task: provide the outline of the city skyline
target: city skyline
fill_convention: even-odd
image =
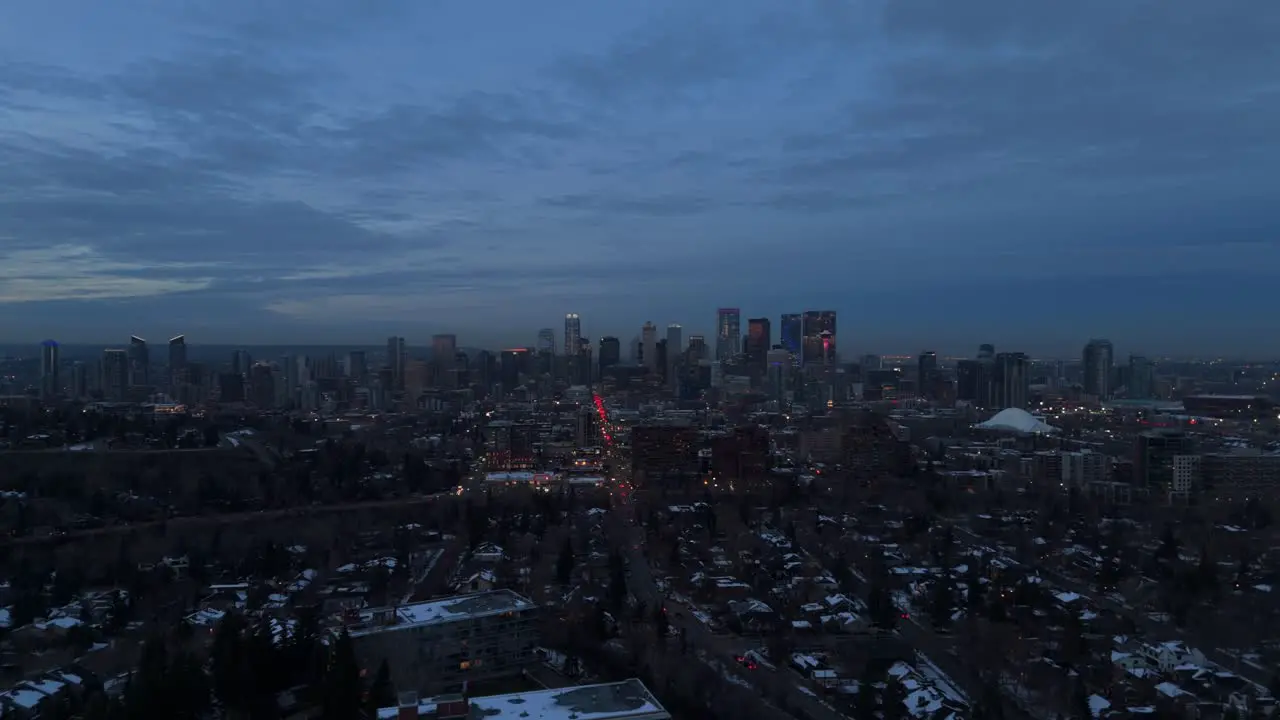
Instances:
[[[839,353],[936,350],[950,354],[985,342],[1034,354],[1076,356],[1089,337],[1110,337],[1121,353],[1280,355],[1280,321],[1267,309],[1280,266],[1280,215],[1270,180],[1280,155],[1280,99],[1269,68],[1280,66],[1280,8],[1233,3],[1125,6],[1093,1],[1052,8],[995,0],[788,5],[752,0],[732,6],[663,2],[452,5],[312,3],[304,14],[243,2],[167,5],[56,0],[15,8],[0,30],[0,189],[0,343],[116,342],[184,333],[217,344],[374,344],[393,334],[427,345],[434,333],[456,334],[462,346],[534,345],[537,332],[578,311],[584,337],[632,339],[647,320],[714,340],[716,307],[740,307],[742,320],[821,308],[840,314]]]

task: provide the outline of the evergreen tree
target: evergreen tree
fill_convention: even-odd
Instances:
[[[570,583],[575,562],[571,539],[566,538],[563,545],[556,564],[557,579],[561,585],[567,585]]]
[[[351,638],[345,628],[334,644],[330,656],[321,703],[323,720],[352,720],[358,717],[361,709],[362,687],[359,668]]]
[[[381,662],[370,687],[369,698],[369,713],[372,718],[380,708],[396,706],[396,695],[387,661],[385,659]]]
[[[906,704],[908,698],[905,687],[896,679],[891,678],[886,681],[886,685],[881,695],[882,717],[886,720],[900,720],[908,715]]]
[[[858,691],[854,700],[854,716],[858,718],[875,718],[879,705],[879,699],[875,684],[884,680],[869,669],[859,681]]]
[[[882,630],[892,630],[896,627],[900,613],[894,605],[890,593],[881,581],[877,579],[872,584],[868,598],[868,612],[873,626]]]
[[[228,709],[239,710],[245,708],[249,694],[243,683],[243,669],[246,653],[243,635],[245,627],[243,618],[235,612],[228,612],[217,624],[209,654],[212,686],[215,695]]]
[[[954,595],[954,585],[948,570],[944,567],[942,576],[934,582],[930,608],[930,613],[934,627],[949,627],[955,610]]]

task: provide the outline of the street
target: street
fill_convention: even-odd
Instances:
[[[763,695],[768,687],[785,686],[788,706],[793,709],[790,715],[801,720],[848,720],[847,716],[840,713],[817,697],[801,689],[801,678],[787,669],[787,659],[778,659],[776,671],[760,666],[750,671],[737,662],[738,651],[729,645],[730,639],[715,634],[691,612],[668,612],[668,620],[671,626],[684,632],[686,641],[691,651],[704,650],[721,663],[725,671],[748,683]],[[612,537],[626,547],[630,572],[628,587],[631,593],[648,608],[654,609],[667,603],[657,584],[644,551],[646,536],[644,528],[636,524],[630,481],[629,460],[621,457],[611,449],[609,457],[616,480],[612,508],[609,514],[609,531]],[[765,673],[774,677],[764,678]]]

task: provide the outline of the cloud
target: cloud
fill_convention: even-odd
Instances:
[[[696,215],[707,211],[711,206],[710,201],[704,198],[676,195],[667,195],[644,198],[635,198],[606,195],[565,195],[545,199],[544,202],[551,207],[595,214],[636,215],[654,217]]]
[[[57,0],[17,11],[0,33],[0,303],[23,303],[23,332],[144,330],[138,324],[182,322],[228,338],[253,318],[270,338],[289,332],[346,339],[395,323],[428,332],[435,323],[497,345],[576,308],[623,337],[646,319],[707,331],[715,306],[732,303],[760,316],[825,304],[852,316],[858,342],[967,331],[1001,323],[996,313],[966,322],[925,313],[892,323],[862,313],[910,282],[923,307],[948,307],[956,294],[1032,281],[1049,298],[1092,287],[1090,296],[1046,310],[1045,321],[1181,347],[1220,333],[1202,316],[1163,331],[1146,320],[1103,321],[1194,271],[1210,273],[1215,302],[1254,306],[1260,279],[1273,272],[1280,219],[1270,181],[1280,160],[1279,8],[1248,2],[1083,2],[1045,8],[1009,0],[886,0],[736,3],[733,10],[666,0],[477,6],[319,1],[302,13],[239,2],[192,2],[163,9],[123,0],[108,12],[86,0]],[[69,15],[101,27],[100,37],[81,39],[65,27]],[[1279,335],[1240,324],[1241,347]]]
[[[124,263],[110,260],[88,246],[57,245],[49,248],[0,251],[0,303],[28,303],[61,300],[88,301],[108,299],[149,297],[207,289],[212,283],[213,266],[196,263]]]

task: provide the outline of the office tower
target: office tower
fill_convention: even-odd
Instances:
[[[101,364],[101,384],[105,400],[119,402],[124,400],[129,384],[129,377],[130,359],[128,351],[121,349],[108,349],[103,352]]]
[[[979,396],[979,385],[982,372],[982,362],[975,359],[962,359],[957,362],[956,373],[956,399],[976,404]]]
[[[1027,405],[1028,383],[1028,359],[1024,352],[1003,352],[995,355],[994,366],[995,375],[993,382],[998,406],[1002,409],[1013,408],[1023,408]]]
[[[565,315],[564,338],[565,354],[571,356],[577,353],[580,346],[581,330],[581,321],[580,316],[576,313],[569,313]]]
[[[149,372],[150,366],[148,345],[145,339],[137,336],[131,336],[128,353],[129,365],[129,385],[134,387],[149,386]]]
[[[487,350],[479,350],[472,360],[471,373],[473,377],[473,382],[481,387],[486,395],[491,392],[496,372],[494,367],[495,363],[492,353]]]
[[[792,355],[793,361],[798,363],[802,353],[803,339],[803,315],[796,313],[786,314],[781,315],[780,332],[780,343],[783,349],[787,350]]]
[[[248,380],[251,402],[259,408],[273,408],[276,403],[276,393],[274,371],[269,363],[258,363],[251,367]]]
[[[555,351],[555,341],[554,330],[550,328],[545,328],[538,331],[536,348],[539,353],[546,353],[554,355]]]
[[[993,344],[980,344],[977,357],[980,360],[994,360],[995,350]]]
[[[917,391],[919,396],[929,399],[935,399],[937,395],[936,388],[939,378],[937,356],[935,351],[923,351],[918,358],[917,381]]]
[[[646,322],[643,326],[641,332],[642,358],[645,366],[651,374],[657,374],[659,371],[658,359],[656,349],[657,340],[656,333],[656,326],[651,322]]]
[[[57,342],[53,340],[44,340],[41,347],[41,397],[46,400],[54,397],[61,392],[59,347]]]
[[[666,374],[668,382],[674,387],[677,381],[678,375],[677,367],[681,364],[682,355],[684,350],[683,339],[683,329],[681,325],[674,323],[667,325],[666,336]]]
[[[1129,374],[1127,396],[1132,399],[1152,399],[1155,394],[1154,364],[1147,357],[1136,355],[1129,355]]]
[[[1086,395],[1096,396],[1100,401],[1110,399],[1111,389],[1111,377],[1113,366],[1113,350],[1112,343],[1105,339],[1091,339],[1084,347],[1082,360],[1084,377],[1083,390]]]
[[[619,338],[612,336],[602,337],[599,343],[599,366],[602,376],[606,368],[620,364],[621,360],[621,348]]]
[[[185,335],[178,335],[168,340],[168,379],[170,388],[175,391],[186,382],[184,378],[187,362],[187,350],[185,342]]]
[[[739,354],[741,341],[740,312],[739,308],[720,308],[717,312],[717,318],[716,359],[722,362],[729,360]]]
[[[793,366],[791,353],[783,347],[769,350],[766,354],[766,386],[772,399],[780,401],[791,384],[790,377]]]
[[[872,354],[862,355],[860,365],[865,378],[866,372],[881,370],[883,365],[881,356]]]
[[[448,377],[455,370],[454,363],[456,359],[457,349],[456,334],[435,334],[432,339],[432,362],[438,370],[442,378],[446,380],[445,384],[451,386],[452,378]]]
[[[501,352],[499,364],[499,377],[503,393],[510,394],[520,385],[521,375],[524,370],[525,363],[528,352],[527,348],[506,349]]]
[[[368,374],[368,370],[366,354],[363,350],[353,350],[348,353],[346,368],[347,377],[358,383],[362,383]],[[281,365],[285,369],[286,383],[290,377],[296,377],[296,366],[291,372],[286,363]]]
[[[72,366],[71,379],[71,397],[78,400],[88,397],[90,388],[89,387],[88,372],[85,363],[80,361],[75,361]]]
[[[766,364],[766,356],[772,345],[771,326],[769,318],[749,318],[744,350],[748,365],[762,371]]]
[[[582,336],[579,340],[579,351],[572,359],[572,372],[570,376],[571,382],[578,385],[590,385],[592,381],[593,369],[593,355],[590,339]]]
[[[538,331],[535,347],[536,356],[535,361],[535,370],[537,374],[547,374],[554,375],[558,372],[555,361],[555,337],[553,329],[545,328]]]
[[[234,350],[231,362],[231,373],[241,375],[247,374],[252,364],[252,359],[247,351],[243,350]]]
[[[233,372],[218,374],[219,403],[240,403],[245,401],[245,375],[252,371],[252,368],[244,374]]]
[[[386,365],[391,371],[391,391],[396,392],[403,391],[405,387],[407,356],[406,343],[404,337],[392,336],[387,340],[387,361]]]
[[[670,364],[667,349],[667,340],[664,338],[655,342],[654,347],[654,352],[653,373],[660,376],[665,384],[669,378],[669,370]]]
[[[695,364],[699,361],[707,359],[708,349],[704,336],[700,335],[690,335],[686,352],[687,352],[690,363]]]
[[[806,311],[803,316],[802,361],[804,365],[835,365],[837,356],[836,341],[837,328],[835,311]]]

